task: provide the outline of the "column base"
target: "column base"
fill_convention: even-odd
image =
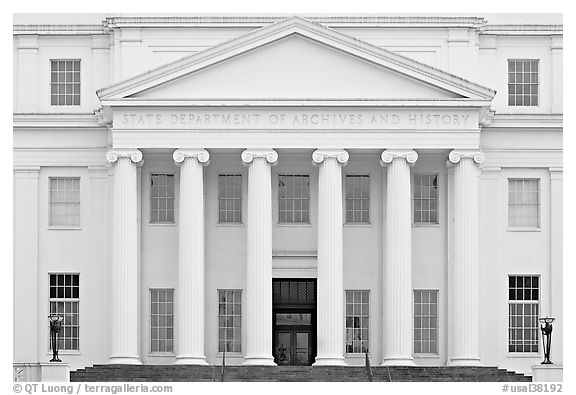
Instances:
[[[347,366],[347,364],[344,358],[342,357],[316,357],[316,359],[312,366]]]
[[[138,365],[142,365],[140,358],[136,356],[132,357],[118,356],[112,356],[114,357],[110,357],[109,364],[121,364]]]
[[[446,365],[449,366],[483,366],[483,364],[481,363],[479,358],[454,358]]]
[[[382,361],[381,366],[416,366],[416,365],[412,357],[392,357],[390,358],[386,358]]]
[[[205,357],[204,356],[200,357],[186,356],[177,356],[175,361],[174,364],[179,365],[208,365],[208,364]]]
[[[272,357],[246,357],[243,363],[244,366],[277,366]]]

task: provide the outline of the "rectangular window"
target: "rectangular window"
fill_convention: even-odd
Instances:
[[[218,213],[219,223],[242,223],[242,218],[241,214],[242,210],[242,175],[221,174],[218,178],[219,194],[219,209]]]
[[[51,177],[49,180],[49,204],[50,208],[49,225],[54,226],[80,226],[80,178],[64,177]]]
[[[151,306],[150,313],[150,352],[174,352],[174,289],[150,289],[150,296]]]
[[[539,310],[539,276],[509,275],[509,329],[508,352],[530,352],[534,353],[538,352],[538,348],[539,326],[538,322]]]
[[[516,227],[539,228],[539,179],[509,179],[509,227]]]
[[[539,60],[508,60],[508,100],[509,106],[538,106],[539,88]]]
[[[309,188],[309,175],[278,175],[279,185],[279,223],[309,223],[309,203],[310,199]]]
[[[438,223],[438,175],[420,175],[416,174],[414,176],[413,217],[414,215],[413,223]]]
[[[218,312],[219,328],[219,344],[218,348],[219,352],[226,350],[226,352],[241,352],[241,290],[218,290],[219,298],[219,308]]]
[[[150,192],[151,202],[150,223],[174,223],[174,174],[151,174],[151,187]]]
[[[438,354],[438,290],[414,290],[414,354]]]
[[[370,179],[369,175],[346,175],[346,182],[345,186],[346,190],[346,223],[370,223],[369,213],[370,199],[369,193]]]
[[[67,59],[65,60],[51,60],[51,77],[50,81],[51,91],[51,105],[57,106],[72,105],[80,105],[80,60]]]
[[[63,318],[61,330],[59,334],[59,350],[79,350],[79,274],[49,274],[49,305],[50,315],[57,315]],[[52,347],[49,339],[49,346],[51,351]],[[48,334],[50,337],[50,330],[48,326]]]
[[[364,353],[369,351],[369,290],[346,290],[346,314],[345,318],[346,330],[346,353]]]

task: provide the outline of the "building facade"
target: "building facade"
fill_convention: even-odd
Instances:
[[[495,25],[482,17],[320,16],[108,17],[99,25],[14,25],[14,363],[39,363],[51,358],[47,315],[63,316],[59,355],[75,369],[98,363],[155,364],[220,364],[225,350],[227,364],[270,365],[359,365],[368,351],[373,365],[489,365],[526,372],[543,358],[538,317],[555,316],[552,360],[562,362],[562,25]]]

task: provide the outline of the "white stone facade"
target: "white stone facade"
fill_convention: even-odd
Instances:
[[[99,363],[188,364],[219,364],[219,290],[241,290],[240,350],[226,353],[227,364],[271,365],[276,361],[272,279],[317,279],[313,351],[316,365],[363,365],[364,353],[347,352],[346,290],[369,290],[368,346],[372,364],[407,365],[490,365],[525,372],[543,359],[541,337],[536,352],[510,352],[510,276],[537,276],[537,316],[555,316],[552,361],[563,362],[562,269],[562,19],[555,25],[495,25],[480,17],[305,16],[288,18],[283,16],[109,17],[99,25],[14,25],[14,363],[46,362],[50,357],[48,326],[51,275],[78,274],[76,348],[59,352],[74,369]],[[435,353],[414,353],[414,290],[437,290]],[[151,351],[151,289],[174,289],[172,348],[161,352]],[[508,60],[537,60],[538,106],[509,106]],[[279,179],[285,175],[304,175],[309,182],[308,221],[286,223],[280,218]],[[63,226],[52,223],[51,180],[61,177],[79,179],[78,223]],[[511,226],[509,180],[538,180],[536,226]],[[79,60],[79,105],[51,105],[52,60]],[[219,219],[219,175],[240,175],[241,222],[224,224]],[[152,222],[151,177],[156,174],[173,174],[173,221]],[[414,222],[416,176],[436,175],[436,222]],[[347,221],[347,175],[368,177],[368,221]]]

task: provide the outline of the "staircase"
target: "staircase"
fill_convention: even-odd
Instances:
[[[72,382],[86,382],[113,381],[128,382],[132,381],[143,382],[155,381],[166,382],[178,382],[221,381],[222,366],[160,365],[96,365],[71,372],[70,378]],[[531,382],[531,377],[495,367],[415,367],[393,366],[389,368],[378,366],[372,368],[373,382],[491,382]],[[295,366],[265,367],[249,366],[226,366],[224,381],[231,382],[251,381],[264,382],[329,382],[368,381],[366,369],[362,366],[330,367]]]

